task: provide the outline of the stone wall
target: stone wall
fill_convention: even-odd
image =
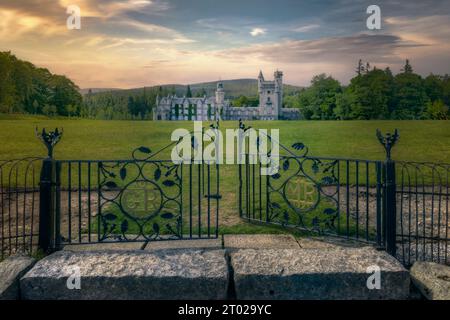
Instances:
[[[262,242],[248,236],[244,238],[226,239],[222,242],[230,247],[224,250],[223,245],[215,243],[209,248],[203,244],[196,248],[165,248],[154,250],[110,250],[79,252],[71,251],[63,251],[55,253],[39,261],[20,281],[22,299],[192,299],[324,299],[408,299],[410,280],[408,271],[395,259],[384,252],[371,247],[315,248],[302,248],[295,239],[283,239],[284,248],[255,249],[251,246]],[[367,282],[369,276],[368,267],[378,265],[381,272],[381,289],[368,289]],[[67,285],[68,280],[73,274],[74,267],[77,267],[80,280],[80,289],[69,289]],[[180,241],[177,243],[186,244],[190,241]],[[279,238],[272,241],[274,243],[280,243]]]

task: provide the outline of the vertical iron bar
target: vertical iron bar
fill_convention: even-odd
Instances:
[[[19,169],[20,162],[18,162],[15,168],[15,200],[16,198],[15,205],[15,219],[16,223],[15,224],[16,228],[15,237],[15,245],[16,253],[18,249],[19,229],[19,222],[20,224],[19,217],[19,201],[18,182],[18,177],[19,173],[18,169]]]
[[[403,164],[402,166],[401,173],[401,177],[400,202],[400,212],[399,216],[400,222],[400,230],[401,240],[402,252],[402,256],[403,264],[405,264],[405,259],[404,240],[403,235],[404,237],[403,224],[403,205],[404,185],[404,171],[405,169]]]
[[[359,161],[355,161],[355,171],[356,176],[355,180],[356,186],[356,239],[359,239]]]
[[[337,230],[338,235],[342,234],[341,233],[340,226],[341,228],[341,214],[340,191],[340,186],[341,182],[340,175],[340,160],[337,160],[337,166],[338,170],[337,175],[337,197],[338,201],[337,216],[338,225]]]
[[[60,176],[61,168],[61,164],[58,160],[55,164],[55,217],[53,224],[54,222],[55,228],[55,249],[58,250],[61,248],[61,214],[60,209],[61,211],[60,204],[61,200],[60,191],[60,186],[61,180]]]
[[[376,231],[377,245],[382,248],[382,241],[383,237],[382,232],[382,197],[383,199],[382,192],[382,163],[378,161],[376,163]]]
[[[72,177],[72,162],[69,161],[68,164],[68,231],[69,243],[73,242],[72,241],[72,193],[72,185],[71,181]]]
[[[408,170],[408,193],[409,191],[408,198],[408,245],[408,265],[412,264],[411,263],[411,226],[412,218],[411,216],[412,212],[412,208],[411,203],[412,205],[411,198],[411,176],[409,168]]]
[[[102,162],[98,162],[97,165],[97,242],[100,242],[101,238],[101,185],[100,187],[101,182],[100,173],[100,169],[102,165]]]
[[[431,235],[431,261],[433,261],[434,253],[433,247],[434,239],[433,241],[434,233],[434,203],[435,183],[435,169],[436,168],[432,167],[432,182],[431,209],[431,229],[430,227]]]
[[[268,175],[266,175],[266,222],[269,222],[270,219],[269,214],[269,204],[270,198],[269,187],[270,179],[269,181],[270,176]]]
[[[88,238],[89,244],[91,241],[91,163],[92,162],[88,161],[88,187],[87,185],[88,191],[88,197],[87,201],[88,211]]]
[[[192,170],[193,172],[193,167],[192,160],[189,165],[189,210],[189,230],[190,238],[192,238],[193,234],[193,197],[192,199],[193,192],[192,187],[193,189],[192,176],[193,178]]]
[[[386,194],[386,232],[387,252],[395,257],[396,255],[396,196],[395,173],[395,162],[390,160],[386,161],[386,186],[385,184]]]
[[[78,231],[79,243],[82,243],[82,197],[82,193],[81,195],[82,190],[81,169],[81,161],[78,161]]]
[[[252,167],[252,208],[252,214],[254,220],[255,218],[255,166],[256,166],[253,160]],[[253,157],[255,156],[253,155],[252,155]]]
[[[349,233],[350,227],[349,223],[350,215],[350,210],[349,199],[350,195],[349,184],[349,173],[350,169],[349,164],[349,160],[346,160],[346,234],[347,238],[349,237]]]
[[[44,252],[49,252],[52,247],[51,239],[52,240],[53,229],[52,222],[53,207],[52,202],[52,179],[53,163],[51,159],[48,158],[43,160],[40,178],[40,202],[39,225],[39,236],[38,247]]]
[[[449,221],[449,170],[450,168],[448,167],[447,166],[446,179],[446,222],[445,241],[445,255],[444,259],[446,264],[447,264],[448,248],[448,243],[449,239],[448,237]]]
[[[250,218],[250,175],[249,160],[249,156],[247,153],[245,159],[246,177],[246,216],[249,220]]]
[[[202,167],[200,163],[198,166],[198,235],[200,239],[202,234],[201,229],[201,205],[202,183],[202,175],[201,173]]]
[[[441,230],[440,232],[441,224],[441,209],[442,209],[441,205],[441,201],[442,197],[441,198],[442,192],[442,181],[440,173],[438,171],[439,177],[439,190],[438,203],[439,201],[438,208],[438,228],[437,232],[438,234],[437,238],[438,250],[437,248],[438,263],[440,263],[440,252],[441,240],[440,242],[441,236]]]
[[[242,205],[242,164],[239,163],[238,166],[238,177],[239,181],[238,188],[238,203],[239,215],[242,219],[243,214]]]
[[[210,199],[211,194],[210,179],[210,163],[208,163],[207,168],[207,190],[208,194],[207,203],[207,218],[208,238],[210,238]]]
[[[180,168],[180,206],[179,204],[180,212],[180,233],[181,231],[180,238],[183,239],[184,237],[184,233],[183,231],[184,225],[183,221],[184,217],[183,212],[184,214],[184,205],[183,198],[184,200],[183,194],[184,190],[183,183],[184,179],[183,178],[183,168],[184,164],[183,162],[179,164]]]
[[[35,200],[36,188],[35,190],[36,182],[36,172],[35,163],[33,163],[32,184],[33,188],[32,195],[32,199],[31,212],[30,221],[31,225],[30,230],[31,228],[30,241],[30,253],[34,252],[33,251],[33,243],[34,229],[34,225],[35,205]]]
[[[366,241],[369,241],[369,199],[370,201],[369,192],[370,182],[369,173],[370,167],[369,162],[366,161]]]
[[[261,173],[262,165],[260,161],[259,164],[259,220],[262,221],[262,186]]]
[[[0,249],[1,255],[1,259],[5,258],[4,257],[5,239],[5,228],[4,223],[5,219],[4,215],[5,209],[4,210],[5,204],[5,190],[3,178],[3,167],[5,164],[3,162],[0,166],[0,180],[1,200],[1,251]]]
[[[11,255],[12,251],[12,218],[11,214],[12,208],[11,209],[12,194],[11,175],[12,171],[12,167],[9,172],[8,179],[8,243],[9,255]],[[11,163],[14,164],[14,162]]]
[[[216,163],[216,191],[217,196],[216,201],[216,228],[215,232],[216,238],[218,238],[219,230],[219,208],[220,194],[219,183],[220,179],[219,164]]]
[[[23,200],[23,205],[22,224],[22,243],[23,249],[25,252],[26,248],[26,215],[27,191],[28,193],[27,182],[28,172],[30,164],[28,163],[26,166],[24,181]]]
[[[416,209],[415,220],[416,224],[415,229],[415,260],[419,259],[418,258],[418,254],[419,234],[419,210],[418,205],[419,201],[418,196],[418,178],[417,171],[418,173],[418,168],[415,166],[414,170],[415,174],[415,197]]]
[[[422,253],[423,259],[425,262],[426,248],[426,195],[425,182],[425,178],[422,173],[422,199],[423,203],[422,208],[423,208],[422,212],[423,236],[423,243],[422,241],[423,248]]]

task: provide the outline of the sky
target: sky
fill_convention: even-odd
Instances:
[[[450,73],[450,0],[397,1],[329,0],[306,1],[294,0],[265,1],[261,0],[26,0],[0,0],[0,51],[10,51],[21,59],[27,60],[54,73],[66,75],[82,88],[127,88],[176,83],[186,84],[224,79],[256,78],[260,70],[271,80],[274,70],[283,70],[285,83],[307,86],[314,75],[326,72],[345,84],[352,78],[359,58],[381,68],[388,66],[396,73],[400,70],[406,58],[410,60],[415,71],[425,76],[431,73],[441,74]],[[381,10],[381,30],[369,30],[366,25],[368,5],[377,4]],[[77,5],[81,11],[81,30],[68,30],[66,23],[69,16],[66,11],[69,5]]]

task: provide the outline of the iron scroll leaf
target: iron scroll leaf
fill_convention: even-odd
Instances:
[[[149,147],[139,147],[133,151],[133,159],[126,161],[112,161],[99,163],[99,179],[100,204],[99,217],[100,241],[106,241],[111,238],[116,241],[155,240],[166,238],[182,238],[182,224],[181,213],[182,209],[181,196],[181,179],[179,171],[180,166],[168,161],[151,160],[152,153]]]
[[[153,154],[150,148],[143,146],[141,146],[132,151],[132,158],[137,161],[146,161],[150,159],[153,155]],[[143,155],[143,157],[140,157],[139,154]]]
[[[338,182],[336,174],[337,161],[329,161],[307,156],[309,151],[308,147],[301,142],[296,142],[291,147],[296,151],[300,151],[302,154],[296,154],[287,150],[292,155],[280,157],[280,170],[275,174],[269,177],[268,183],[269,193],[269,220],[284,225],[294,225],[303,229],[322,232],[335,228],[335,223],[338,213],[338,204],[335,196],[337,189],[332,186]],[[314,197],[308,202],[307,206],[301,206],[293,201],[288,194],[289,188],[300,179],[308,184],[311,192],[314,191]],[[295,219],[290,215],[294,213]]]

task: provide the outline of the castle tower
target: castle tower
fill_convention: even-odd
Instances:
[[[281,115],[283,98],[283,72],[277,70],[277,71],[274,72],[275,95],[276,95],[276,112],[278,116],[278,119]]]
[[[259,103],[260,113],[263,117],[263,119],[276,120],[280,118],[282,105],[283,87],[282,81],[283,73],[280,71],[276,71],[274,74],[274,81],[266,81],[261,71],[260,72],[258,77],[258,81]]]
[[[225,93],[223,88],[223,84],[220,80],[217,84],[216,93],[216,104],[221,105],[225,104],[224,103],[225,97]]]
[[[223,86],[223,84],[220,80],[217,84],[217,86],[215,96],[215,103],[216,119],[220,119],[221,110],[223,109],[225,101],[225,94]]]
[[[263,89],[263,87],[264,77],[262,72],[261,69],[258,77],[258,92],[261,96]]]

